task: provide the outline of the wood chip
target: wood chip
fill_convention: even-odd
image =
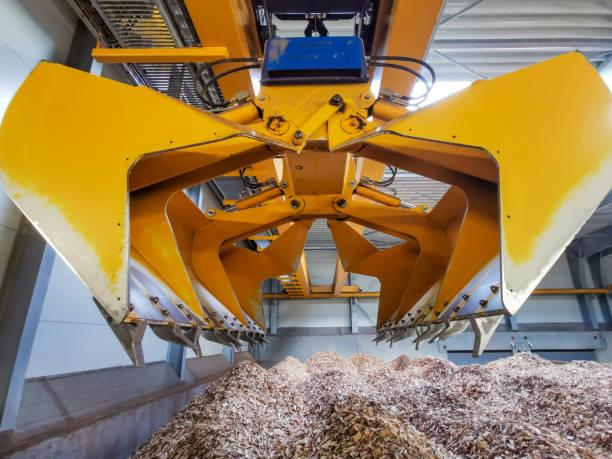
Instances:
[[[290,357],[267,371],[250,361],[243,362],[190,403],[132,454],[133,458],[220,458],[317,457],[434,458],[466,457],[597,458],[612,457],[612,369],[599,363],[578,361],[567,364],[556,364],[528,354],[520,354],[488,364],[459,367],[448,361],[434,358],[414,360],[404,356],[386,363],[371,356],[359,354],[347,360],[332,351],[315,355],[304,363]]]

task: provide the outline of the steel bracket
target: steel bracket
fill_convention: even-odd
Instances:
[[[142,345],[142,341],[146,328],[146,321],[125,322],[117,324],[97,300],[94,297],[93,299],[98,309],[107,322],[113,332],[126,352],[128,356],[136,367],[143,367],[145,363]]]
[[[470,319],[475,335],[473,353],[473,357],[480,357],[483,353],[489,341],[493,335],[502,318],[505,317],[502,315],[484,317]]]
[[[150,327],[155,334],[161,339],[168,342],[185,346],[192,349],[199,358],[203,355],[199,344],[199,338],[202,330],[198,327],[181,327],[177,324],[169,325],[163,325],[149,324]]]

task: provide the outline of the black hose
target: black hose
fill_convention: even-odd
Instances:
[[[243,66],[225,72],[203,83],[200,96],[203,99],[204,103],[213,108],[225,108],[230,104],[226,102],[221,104],[219,104],[211,101],[208,95],[208,88],[220,78],[229,74],[249,68],[253,68],[255,67]],[[222,64],[244,62],[259,62],[260,59],[255,57],[247,57],[243,58],[230,58],[222,59],[202,64],[198,70],[197,75],[197,79],[201,79],[202,75],[205,71],[210,71],[212,75],[212,67]]]
[[[427,69],[431,76],[431,85],[435,84],[436,76],[435,71],[433,67],[429,64],[421,59],[408,57],[398,56],[370,56],[368,59],[371,61],[380,61],[391,60],[411,62],[419,64]]]
[[[393,167],[389,165],[385,166],[390,170],[392,175],[388,179],[381,181],[377,181],[370,179],[366,181],[364,181],[365,183],[381,187],[385,187],[390,186],[394,182],[397,172],[397,167]]]
[[[426,98],[431,90],[436,80],[436,76],[435,71],[431,65],[420,59],[400,56],[369,56],[367,65],[373,67],[384,67],[397,69],[411,74],[424,83],[426,89],[422,95],[416,96],[399,96],[398,98],[407,102],[411,100],[413,104],[417,99],[420,102]],[[388,60],[410,62],[418,64],[424,67],[430,74],[430,82],[419,72],[408,67],[402,65],[384,62]]]
[[[221,104],[217,104],[213,102],[208,99],[207,92],[210,86],[221,78],[228,75],[239,71],[246,70],[254,68],[260,68],[260,64],[252,64],[231,69],[216,76],[209,80],[203,85],[202,90],[203,93],[202,96],[206,104],[214,108],[227,108],[229,105],[229,101]]]
[[[264,186],[262,183],[255,181],[255,183],[251,183],[244,174],[245,170],[251,167],[252,166],[248,166],[239,170],[239,174],[242,181],[245,186],[250,189],[260,189]]]
[[[261,58],[251,57],[247,57],[243,58],[231,58],[221,59],[214,61],[203,63],[198,72],[201,73],[206,69],[210,69],[217,65],[229,63],[248,62],[258,62]]]
[[[409,100],[422,99],[428,95],[432,87],[432,86],[423,75],[407,67],[396,64],[379,62],[369,62],[367,66],[374,67],[382,67],[393,68],[408,72],[413,75],[418,79],[422,81],[425,85],[426,89],[424,94],[417,96],[401,96],[401,99],[407,101]]]

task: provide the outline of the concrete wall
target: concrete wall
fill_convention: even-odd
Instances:
[[[0,433],[0,457],[22,458],[39,457],[68,457],[125,458],[149,437],[190,400],[204,391],[213,380],[226,373],[233,366],[221,355],[190,359],[186,362],[186,378],[181,382],[170,366],[164,362],[150,364],[142,368],[122,367],[75,373],[53,377],[34,378],[27,381],[20,408],[18,425],[14,431]],[[252,358],[248,353],[237,353],[234,359],[235,363]]]
[[[612,253],[602,258],[602,274],[604,285],[612,285]]]
[[[20,459],[43,457],[82,458],[89,457],[122,459],[127,457],[139,446],[145,442],[154,432],[160,428],[178,411],[195,397],[203,392],[211,383],[207,382],[184,391],[176,392],[159,399],[140,405],[135,406],[111,416],[105,417],[96,422],[68,431],[59,431],[57,435],[51,436],[23,450],[8,454],[5,458]]]
[[[49,0],[42,2],[35,0],[1,0],[0,6],[0,119],[1,119],[13,95],[36,64],[42,59],[57,62],[66,62],[76,23],[76,16],[64,0]],[[5,193],[0,183],[0,280],[3,278],[21,216],[19,212]]]

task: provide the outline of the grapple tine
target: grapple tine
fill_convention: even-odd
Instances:
[[[436,335],[445,328],[445,324],[433,324],[423,333],[418,336],[413,342],[419,343],[428,339]]]
[[[199,331],[197,327],[189,327],[189,329],[182,327],[176,324],[156,324],[150,323],[149,326],[154,333],[161,339],[168,342],[181,345],[192,349],[197,356],[201,356],[202,354],[199,343],[197,339],[194,342],[194,338],[199,338],[201,332]]]
[[[139,320],[117,324],[113,320],[96,298],[92,298],[98,309],[107,322],[128,356],[136,367],[145,367],[145,361],[142,346],[142,341],[146,328],[146,322],[143,320]]]
[[[430,344],[435,342],[439,340],[441,335],[445,332],[451,327],[451,323],[449,322],[445,322],[441,324],[437,331],[431,338],[428,342]]]
[[[222,345],[231,346],[233,343],[226,338],[225,333],[220,330],[210,329],[204,329],[201,336],[208,340]]]
[[[488,343],[493,335],[503,316],[504,315],[495,315],[488,317],[474,318],[470,319],[471,324],[475,335],[473,353],[473,357],[480,357],[484,351]]]
[[[437,340],[444,340],[452,336],[462,333],[470,324],[469,320],[465,319],[466,320],[458,320],[450,322],[450,326],[444,330],[437,336]]]
[[[422,327],[418,327],[416,328],[417,332],[417,336],[415,338],[412,342],[415,343],[415,350],[420,350],[420,348],[422,340],[418,339],[423,335],[425,335],[430,331],[431,327],[432,326],[426,326]]]

